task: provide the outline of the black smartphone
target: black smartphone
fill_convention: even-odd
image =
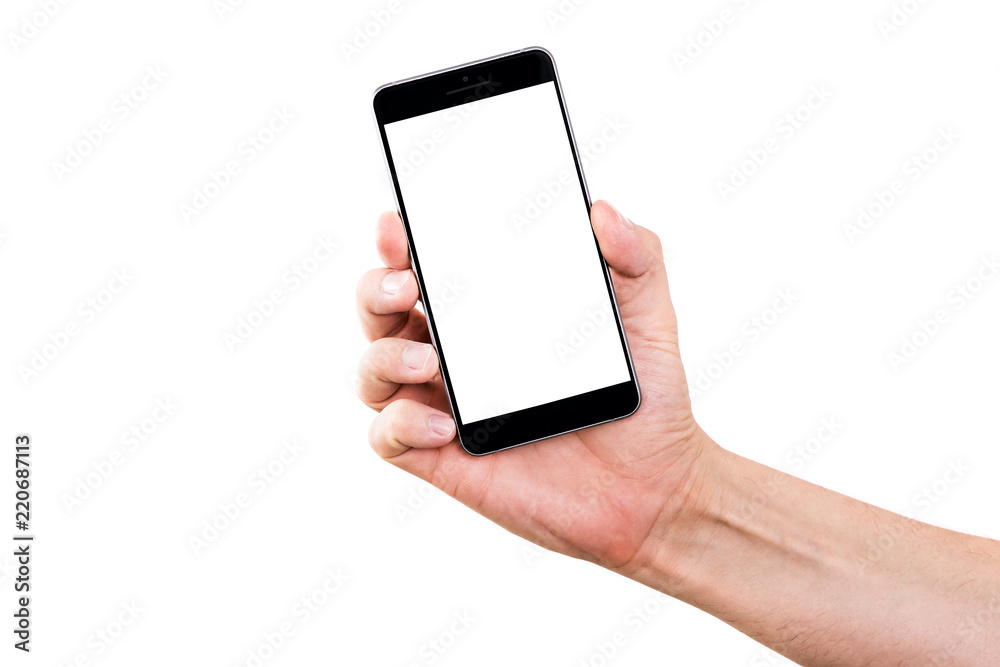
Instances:
[[[530,48],[381,86],[374,94],[373,107],[424,310],[462,447],[472,455],[483,455],[628,416],[639,408],[640,392],[609,273],[590,223],[590,199],[552,54],[541,48]]]

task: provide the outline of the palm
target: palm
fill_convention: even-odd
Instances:
[[[409,275],[410,262],[405,235],[399,217],[389,213],[381,218],[376,233],[378,249],[388,269],[371,271],[359,284],[359,302],[363,328],[381,357],[369,359],[362,399],[377,411],[393,408],[389,416],[380,415],[373,424],[372,446],[392,463],[424,479],[509,530],[546,547],[616,568],[627,568],[635,558],[656,519],[683,501],[690,462],[699,455],[702,438],[691,412],[660,243],[654,234],[623,219],[609,204],[596,202],[592,210],[592,223],[612,276],[642,395],[642,407],[631,417],[483,457],[467,455],[456,441],[415,446],[406,440],[425,430],[426,411],[450,412],[440,376],[423,373],[418,381],[386,380],[384,375],[401,376],[398,354],[408,346],[397,339],[429,343],[426,319],[414,305],[418,293],[412,282],[388,296],[377,287],[386,275]]]
[[[663,507],[663,497],[672,495],[683,476],[683,460],[689,453],[683,445],[696,430],[691,414],[684,374],[677,349],[676,328],[666,295],[655,311],[629,309],[623,298],[623,319],[627,331],[649,330],[649,318],[658,318],[659,342],[654,344],[639,336],[630,337],[632,353],[643,396],[641,408],[632,417],[479,458],[466,454],[456,440],[438,449],[411,449],[392,459],[395,464],[421,477],[512,532],[551,549],[574,556],[592,558],[612,567],[622,567],[634,556]],[[415,398],[447,413],[449,409],[440,376],[426,385],[401,386],[398,396]],[[414,339],[427,342],[426,324],[421,313],[412,310],[406,332]],[[628,287],[616,276],[620,297],[628,298]]]

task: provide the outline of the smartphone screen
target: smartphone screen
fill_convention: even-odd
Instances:
[[[572,135],[554,72],[550,81],[532,71],[524,79],[509,70],[504,78],[473,76],[471,86],[459,86],[451,94],[463,95],[461,103],[441,98],[449,105],[382,123],[384,140],[421,285],[425,312],[430,320],[457,421],[463,424],[484,424],[499,417],[502,424],[515,415],[532,415],[535,422],[546,417],[546,406],[572,409],[573,397],[590,396],[613,387],[634,386],[634,376],[608,276],[590,224],[588,198],[572,142]],[[454,80],[463,84],[471,78],[466,74]]]

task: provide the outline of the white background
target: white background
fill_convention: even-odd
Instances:
[[[553,82],[547,83],[386,125],[386,133],[396,165],[410,159],[420,163],[401,183],[402,195],[458,409],[466,424],[630,381],[624,350],[611,313],[611,303]],[[572,180],[560,182],[559,174],[569,174]]]
[[[585,563],[524,549],[524,543],[436,492],[402,522],[397,510],[424,487],[371,454],[365,439],[371,414],[352,397],[352,374],[365,343],[354,318],[354,289],[361,272],[377,263],[372,236],[377,214],[393,206],[369,108],[372,89],[388,81],[539,43],[555,52],[579,142],[587,146],[612,122],[621,130],[586,166],[592,196],[608,199],[663,238],[689,376],[718,375],[694,406],[707,432],[732,450],[890,509],[953,528],[998,537],[997,339],[1000,286],[994,278],[959,312],[947,295],[1000,247],[996,190],[1000,108],[996,2],[927,3],[886,39],[877,24],[892,15],[892,2],[641,3],[591,0],[553,26],[545,15],[557,3],[410,1],[349,63],[341,49],[384,3],[246,2],[220,19],[211,1],[154,4],[101,1],[67,3],[16,53],[8,38],[40,9],[32,0],[11,0],[2,13],[0,137],[0,437],[7,449],[18,431],[34,435],[34,664],[65,665],[81,654],[100,665],[247,664],[247,652],[288,619],[296,632],[265,665],[427,665],[419,651],[467,610],[476,620],[435,665],[596,665],[595,646],[621,629],[629,639],[608,665],[777,665],[755,643],[699,611],[669,601],[638,630],[625,617],[652,592]],[[961,138],[852,245],[843,228],[946,126]],[[69,513],[62,500],[168,397],[180,406],[79,508]],[[123,266],[134,279],[27,385],[16,370],[71,321],[84,324],[77,305],[100,292]],[[894,370],[886,356],[940,307],[950,320],[910,363]],[[779,150],[725,203],[715,185],[769,138],[781,139]],[[251,505],[198,557],[187,541],[240,493],[251,494]],[[112,133],[61,183],[51,167],[106,117],[114,119]],[[303,626],[291,607],[339,567],[351,579]],[[242,169],[201,214],[185,223],[179,211],[231,159]],[[99,658],[87,639],[133,600],[145,611]],[[306,449],[259,496],[248,479],[293,437]],[[274,289],[284,298],[269,319],[231,353],[224,339]],[[141,84],[145,67],[159,65],[168,76],[123,121],[112,111],[115,98]],[[689,66],[679,69],[673,57],[725,8],[735,17]],[[284,105],[296,118],[248,163],[239,147]],[[775,126],[808,99],[813,85],[833,94],[789,140]],[[844,426],[801,467],[786,459],[831,417]],[[951,460],[971,468],[925,511],[913,498],[944,475]],[[746,333],[786,288],[794,305],[755,341]],[[3,541],[8,544],[13,501],[9,463],[3,465]],[[0,556],[4,623],[13,607],[8,556]],[[317,270],[296,289],[282,275],[304,262]],[[710,366],[735,341],[746,350],[723,371]],[[327,261],[308,260],[327,235],[340,245]],[[14,664],[6,628],[3,664]]]

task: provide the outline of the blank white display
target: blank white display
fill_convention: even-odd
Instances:
[[[575,166],[554,83],[548,82],[464,105],[387,124],[385,128],[426,289],[429,309],[434,319],[461,418],[467,424],[629,381],[630,377]]]

